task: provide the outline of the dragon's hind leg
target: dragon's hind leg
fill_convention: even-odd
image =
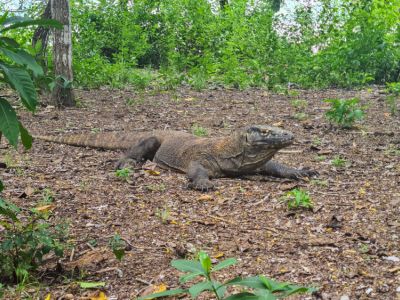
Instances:
[[[145,139],[141,141],[137,144],[128,149],[123,158],[117,161],[116,168],[121,169],[132,164],[136,165],[137,163],[142,162],[146,160],[153,160],[154,157],[161,144],[160,140],[154,136]]]

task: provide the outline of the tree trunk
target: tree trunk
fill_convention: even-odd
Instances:
[[[69,0],[49,0],[51,3],[51,17],[63,24],[63,29],[54,29],[53,38],[53,59],[56,84],[52,93],[52,102],[57,107],[70,107],[76,105],[71,85],[73,80],[72,65],[72,53],[71,24],[69,4]]]

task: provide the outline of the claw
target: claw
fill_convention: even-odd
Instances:
[[[215,187],[213,183],[210,180],[206,179],[201,179],[194,182],[190,182],[189,184],[189,188],[201,191],[202,192],[208,192],[209,190],[213,190]]]
[[[115,167],[117,170],[122,169],[128,167],[133,167],[133,168],[137,165],[137,161],[133,159],[129,158],[123,158],[119,160],[118,160],[115,166]]]

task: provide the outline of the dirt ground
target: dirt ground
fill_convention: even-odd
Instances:
[[[179,273],[170,266],[170,260],[189,256],[201,249],[206,251],[217,261],[232,257],[238,258],[238,264],[218,273],[217,279],[222,281],[239,275],[246,276],[261,274],[278,280],[319,287],[319,291],[314,296],[304,295],[297,299],[349,299],[396,299],[400,298],[400,116],[391,116],[382,89],[375,87],[359,91],[332,90],[320,91],[295,91],[286,96],[259,90],[242,91],[230,90],[213,90],[198,92],[183,89],[176,92],[147,92],[143,94],[119,90],[80,90],[75,93],[81,107],[59,111],[49,106],[42,106],[35,115],[20,110],[21,120],[31,133],[52,135],[96,131],[140,131],[156,129],[172,129],[188,131],[196,124],[206,129],[210,136],[229,135],[231,131],[249,124],[272,124],[293,131],[297,141],[275,159],[296,167],[309,167],[321,173],[316,180],[294,181],[274,178],[216,179],[217,189],[206,193],[190,190],[184,175],[156,168],[161,174],[140,169],[127,182],[116,177],[113,167],[114,161],[121,156],[118,152],[88,149],[37,141],[30,151],[15,151],[3,141],[0,150],[13,166],[0,170],[1,176],[6,186],[3,197],[25,207],[35,207],[42,198],[44,189],[49,189],[54,195],[55,210],[51,222],[65,222],[69,224],[70,246],[61,262],[62,270],[58,276],[41,273],[41,286],[27,289],[21,295],[43,299],[48,292],[57,299],[79,299],[97,292],[80,289],[76,281],[105,281],[104,290],[109,299],[133,299],[162,284],[172,288],[177,287]],[[355,129],[343,130],[331,126],[323,115],[329,106],[321,100],[328,98],[348,98],[357,96],[366,107],[366,117]],[[314,209],[289,211],[280,198],[294,186],[308,191],[314,203]],[[121,262],[116,260],[108,245],[110,238],[118,232],[128,244],[126,256]],[[54,269],[56,258],[49,257],[44,269]],[[345,166],[334,166],[331,161],[339,157],[346,160]],[[208,294],[203,299],[213,299]]]

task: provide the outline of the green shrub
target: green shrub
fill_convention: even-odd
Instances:
[[[398,109],[397,105],[398,105],[400,97],[400,82],[393,82],[391,83],[387,83],[386,86],[387,86],[386,91],[389,95],[386,96],[386,101],[389,106],[392,117],[393,116],[397,115]]]
[[[116,258],[120,261],[122,260],[125,255],[126,243],[121,237],[120,235],[116,234],[110,239],[109,244]]]
[[[124,181],[128,181],[129,178],[133,172],[131,168],[125,167],[126,168],[119,169],[115,171],[115,176],[120,179]]]
[[[202,292],[210,292],[219,300],[226,300],[267,299],[272,300],[285,298],[291,295],[303,293],[312,293],[317,289],[299,286],[286,283],[277,282],[261,275],[252,277],[243,278],[237,277],[224,283],[213,280],[213,273],[220,270],[233,265],[237,262],[234,258],[227,259],[213,266],[210,258],[207,253],[200,251],[197,260],[172,260],[171,265],[178,270],[187,273],[180,277],[179,281],[183,284],[196,279],[203,279],[187,288],[182,288],[170,290],[141,297],[138,300],[152,299],[162,297],[188,294],[195,300]],[[242,291],[225,297],[229,286],[238,286]]]
[[[331,161],[331,164],[336,167],[344,167],[347,161],[339,156],[335,156]]]
[[[65,246],[66,232],[65,226],[61,225],[52,226],[48,221],[50,205],[44,206],[28,211],[23,210],[11,203],[0,198],[0,224],[4,229],[4,233],[0,239],[0,278],[2,282],[17,283],[24,283],[28,280],[30,276],[42,262],[44,255],[53,252],[58,256],[62,257]]]
[[[193,125],[191,129],[192,134],[199,137],[203,137],[208,135],[208,133],[207,129],[197,124],[193,124]]]
[[[331,108],[325,113],[326,118],[334,123],[335,123],[343,128],[351,128],[355,121],[363,119],[365,114],[362,107],[359,106],[359,98],[353,98],[351,99],[327,99],[323,101],[331,104]]]

